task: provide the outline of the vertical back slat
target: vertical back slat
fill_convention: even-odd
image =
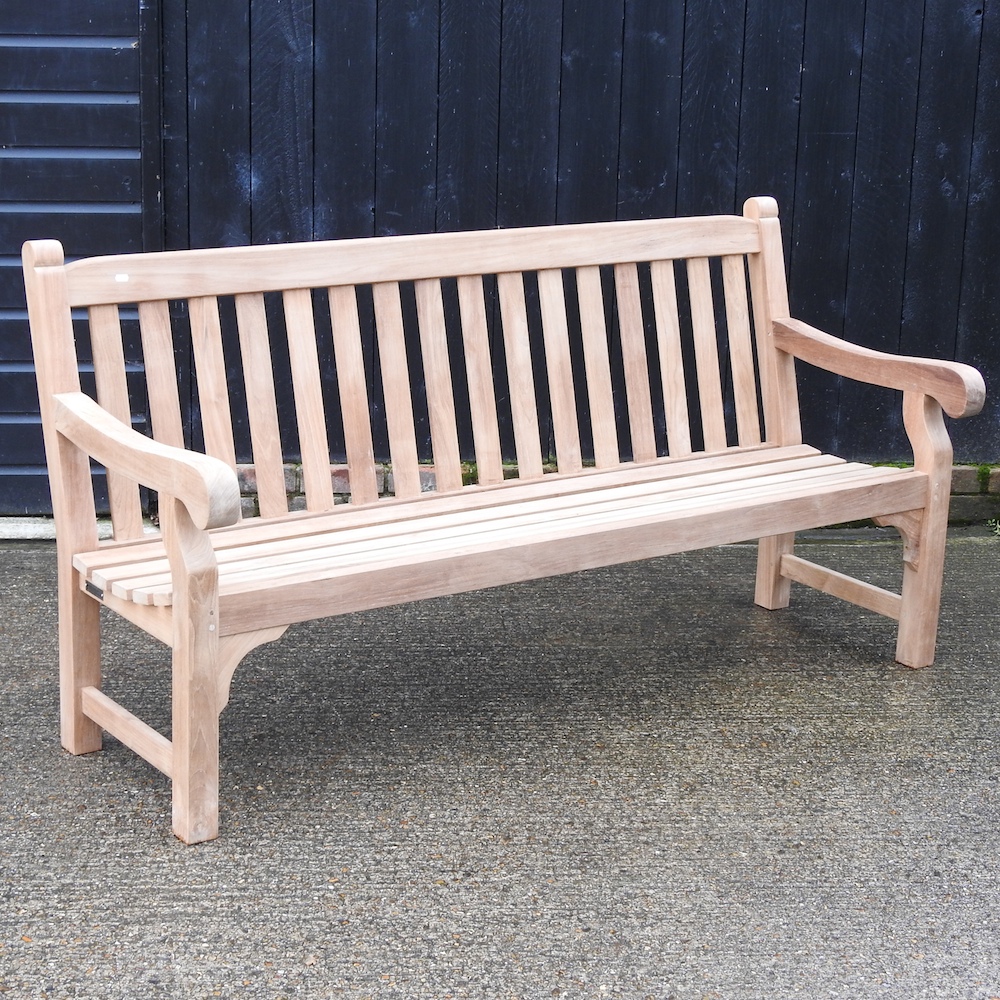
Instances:
[[[420,477],[402,311],[398,284],[393,281],[372,285],[379,354],[395,495],[401,497],[410,497],[420,494]]]
[[[519,271],[497,274],[504,344],[519,479],[540,478],[544,473],[530,342],[523,278]]]
[[[176,447],[185,447],[168,302],[160,300],[140,303],[138,309],[144,361],[148,402],[153,433],[157,441]]]
[[[635,264],[616,264],[614,269],[623,361],[632,445],[633,460],[638,462],[651,461],[657,457],[652,411],[647,351],[637,269]]]
[[[707,451],[724,450],[727,446],[717,339],[709,262],[708,258],[690,258],[687,262],[687,268],[699,396],[705,447]]]
[[[557,462],[560,472],[575,472],[582,469],[582,457],[575,401],[562,272],[556,268],[537,272],[544,342]]]
[[[349,471],[352,503],[370,503],[379,499],[370,418],[368,392],[361,341],[361,335],[355,286],[336,286],[329,289],[329,297],[335,359]]]
[[[307,288],[284,291],[283,301],[303,478],[307,509],[311,511],[330,510],[334,504],[330,465],[330,455],[320,374],[311,292]]]
[[[598,469],[618,465],[620,458],[611,376],[603,291],[599,266],[577,268],[576,275],[586,378],[594,451],[595,463]]]
[[[131,427],[131,407],[128,391],[123,343],[118,309],[116,305],[92,306],[89,312],[92,350],[98,399],[104,408],[127,426]],[[113,527],[116,540],[141,537],[143,532],[140,496],[137,483],[118,473],[108,470],[107,479]]]
[[[469,387],[470,407],[479,484],[502,483],[503,476],[499,429],[482,280],[482,276],[461,276],[457,281],[465,357]]]
[[[284,470],[265,302],[261,293],[235,295],[236,313],[248,412],[259,508],[262,516],[271,517],[287,513],[288,509]]]
[[[447,335],[440,281],[435,278],[415,282],[414,287],[434,462],[436,490],[453,491],[461,488],[463,481]]]
[[[752,345],[744,257],[740,255],[730,255],[722,259],[729,347],[732,367],[738,439],[740,445],[756,445],[761,441],[756,378]]]
[[[692,452],[683,357],[673,261],[653,261],[650,266],[651,282],[665,413],[668,448],[670,456],[688,455]]]
[[[206,453],[225,462],[235,469],[236,463],[230,404],[217,299],[213,296],[189,299],[189,312],[199,404]]]

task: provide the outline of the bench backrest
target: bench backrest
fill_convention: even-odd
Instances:
[[[57,244],[36,243],[26,258],[28,294],[44,420],[47,396],[80,387],[71,318],[89,330],[97,397],[102,406],[127,423],[147,409],[152,435],[165,443],[191,446],[189,409],[200,416],[197,446],[230,464],[253,462],[262,517],[286,513],[285,460],[300,460],[308,510],[332,510],[331,451],[346,454],[353,503],[377,500],[377,462],[387,450],[397,497],[422,491],[421,462],[433,461],[437,490],[463,489],[463,460],[473,460],[479,484],[500,483],[514,460],[519,479],[540,477],[550,462],[562,473],[692,453],[798,441],[798,417],[791,361],[769,344],[771,319],[788,314],[777,212],[772,199],[749,201],[744,215],[170,252],[86,259],[63,266]],[[108,476],[115,537],[135,537],[142,532],[138,488],[125,478]],[[278,413],[284,399],[294,400],[294,414]]]

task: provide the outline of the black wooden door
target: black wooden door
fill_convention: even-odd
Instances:
[[[0,514],[44,512],[50,508],[19,257],[21,243],[28,238],[56,238],[63,242],[68,257],[160,247],[158,147],[157,9],[138,0],[103,0],[99,3],[53,0],[43,5],[27,0],[4,0],[0,7]],[[152,50],[139,48],[140,29],[153,42]],[[84,381],[92,377],[84,366]]]

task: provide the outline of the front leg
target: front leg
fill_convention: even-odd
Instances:
[[[219,718],[220,714],[218,668],[218,569],[209,536],[194,526],[184,506],[170,497],[171,510],[164,527],[173,582],[172,711],[172,763],[173,831],[184,843],[192,844],[214,839],[219,833]]]
[[[920,516],[916,544],[909,545],[915,556],[904,562],[900,618],[895,659],[905,665],[916,668],[930,665],[934,660],[946,545],[953,451],[939,404],[929,396],[913,392],[904,394],[904,424],[914,452],[915,467],[929,475],[928,501]]]

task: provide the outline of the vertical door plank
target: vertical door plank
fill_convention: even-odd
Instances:
[[[307,288],[284,291],[283,300],[300,452],[307,509],[311,511],[330,510],[334,504],[330,464],[330,453],[321,383],[311,292]]]
[[[288,512],[283,461],[265,304],[262,293],[236,295],[235,302],[248,412],[258,499],[261,515],[265,517],[278,516]]]
[[[401,304],[398,284],[393,281],[372,285],[379,354],[395,496],[410,497],[420,494],[420,479]]]
[[[677,69],[683,64],[685,3],[646,3],[629,0],[625,5],[618,183],[618,219],[663,218],[676,216],[676,200],[679,163],[682,75]]]
[[[217,299],[213,297],[201,297],[188,300],[198,394],[206,453],[223,461],[235,469],[236,461],[225,361],[222,350],[222,338]]]
[[[460,489],[463,483],[455,410],[454,394],[440,281],[436,279],[416,281],[414,287],[433,453],[436,490],[449,491]]]
[[[184,15],[187,26],[186,47],[187,99],[182,118],[188,144],[178,167],[189,180],[183,190],[189,224],[189,246],[198,247],[237,245],[251,242],[252,207],[251,76],[250,4],[243,0],[216,0],[198,7],[188,4]],[[164,88],[168,93],[172,88],[168,82]]]
[[[314,184],[314,101],[317,90],[313,64],[314,36],[314,0],[284,0],[280,3],[250,4],[250,129],[253,181],[249,191],[253,243],[274,243],[313,239]]]
[[[375,215],[376,235],[433,232],[435,227],[438,126],[439,36],[440,4],[407,0],[403,3],[378,3],[377,8],[376,100]]]
[[[851,3],[807,4],[799,112],[799,140],[796,154],[794,214],[788,212],[793,296],[791,315],[807,317],[809,322],[834,335],[843,335],[848,270],[852,254],[850,248],[858,132],[859,101],[866,6]],[[802,366],[798,377],[802,424],[806,439],[825,449],[836,447],[841,378],[811,366]],[[896,49],[892,61],[905,57]],[[835,88],[828,84],[833,80],[840,81]],[[937,5],[927,4],[928,12]]]
[[[465,355],[469,387],[470,407],[479,484],[500,483],[503,479],[502,460],[489,339],[482,280],[481,276],[463,276],[457,280]]]
[[[688,455],[692,452],[686,387],[673,260],[651,261],[650,271],[662,387],[664,402],[668,452],[671,456]]]
[[[618,193],[619,151],[618,124],[621,112],[622,58],[621,42],[625,17],[623,0],[565,0],[563,12],[562,50],[563,60],[558,89],[550,92],[558,94],[559,124],[557,222],[564,223],[610,220],[616,218]]]
[[[775,198],[788,219],[793,217],[797,146],[799,135],[800,101],[807,0],[783,0],[780,4],[747,2],[744,33],[737,166],[737,205],[742,204],[747,198],[766,194]],[[887,52],[881,60],[887,73],[903,73],[903,61],[897,51],[891,58]],[[882,7],[888,17],[905,17],[901,4],[893,8]],[[900,95],[887,87],[887,99],[898,102]],[[922,13],[922,5],[909,5],[918,19]],[[839,45],[834,34],[829,44]],[[870,8],[872,16],[879,4]]]
[[[501,30],[502,0],[479,0],[475,3],[447,0],[440,5],[438,104],[436,231],[447,231],[494,228],[496,224]]]
[[[924,4],[887,7],[875,3],[866,11],[858,113],[856,172],[851,206],[849,262],[845,303],[845,336],[868,347],[892,353],[899,352],[905,270],[908,257],[906,224],[910,207],[921,66],[920,52],[925,17]],[[901,407],[884,405],[889,397],[884,389],[845,379],[839,390],[840,419],[837,426],[838,438],[850,442],[852,456],[863,460],[896,458],[909,452],[903,429]],[[788,218],[792,217],[791,206],[779,203]]]
[[[717,339],[709,262],[707,258],[692,258],[687,261],[687,269],[700,406],[704,437],[705,451],[716,451],[727,447]]]
[[[352,503],[374,503],[378,498],[378,486],[376,476],[367,383],[365,371],[356,293],[354,286],[338,286],[329,288],[329,298],[335,359],[349,471]]]
[[[974,365],[981,370],[988,386],[1000,386],[1000,354],[995,347],[995,317],[1000,314],[1000,283],[996,279],[996,235],[1000,228],[1000,188],[995,181],[1000,175],[1000,116],[996,115],[996,81],[1000,80],[1000,9],[991,5],[984,13],[983,34],[977,92],[976,124],[972,152],[972,175],[970,179],[970,204],[976,207],[968,216],[963,249],[962,288],[959,305],[956,359]],[[980,419],[956,421],[949,428],[958,461],[978,462],[986,455],[1000,455],[1000,395],[994,390],[989,393]]]
[[[599,267],[578,267],[576,274],[590,417],[596,466],[603,469],[620,463],[619,445],[614,407],[603,291]]]
[[[353,0],[349,3],[315,3],[313,9],[315,44],[313,51],[315,80],[313,115],[315,161],[314,216],[314,237],[320,239],[372,236],[374,232],[375,194],[377,16],[378,0]]]
[[[741,74],[745,33],[746,0],[699,0],[685,4],[682,75],[681,127],[679,135],[679,156],[677,214],[683,216],[732,212],[735,204],[742,80]]]
[[[185,446],[173,347],[173,341],[168,302],[160,301],[139,303],[139,317],[151,423],[154,436],[160,442],[181,448]]]
[[[557,269],[539,271],[537,275],[550,399],[557,463],[560,472],[575,472],[582,469],[582,455],[575,401],[562,271]]]
[[[118,309],[116,305],[92,306],[89,312],[92,349],[98,400],[106,410],[127,426],[131,427],[131,408],[126,377],[124,349]],[[108,469],[107,478],[113,528],[116,540],[141,537],[143,530],[138,483]]]
[[[622,351],[632,445],[633,460],[639,462],[652,461],[657,457],[652,411],[647,351],[637,269],[635,264],[617,264],[614,269]]]
[[[563,0],[504,0],[501,25],[500,92],[498,164],[497,224],[505,227],[553,224],[556,220],[560,116],[559,102],[552,97],[559,92],[562,63]]]
[[[497,275],[509,391],[519,479],[537,478],[543,476],[543,461],[538,418],[523,279],[521,272],[512,272]]]
[[[755,445],[761,441],[755,370],[750,327],[745,265],[743,255],[732,255],[722,258],[725,302],[729,345],[732,367],[738,438],[739,445]]]

